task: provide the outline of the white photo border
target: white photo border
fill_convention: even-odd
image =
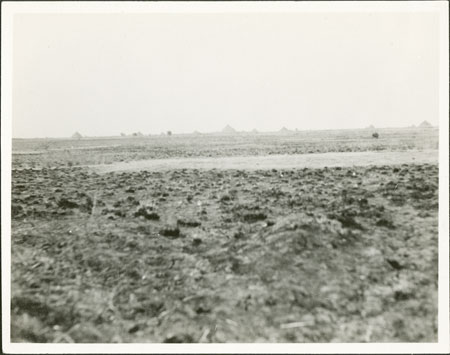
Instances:
[[[449,323],[449,119],[449,25],[447,1],[376,1],[362,2],[348,1],[254,2],[250,1],[238,2],[203,2],[199,1],[179,2],[110,2],[106,1],[78,2],[73,1],[39,2],[2,2],[1,63],[1,135],[1,151],[2,233],[1,244],[2,274],[2,351],[6,353],[132,353],[184,353],[191,354],[214,353],[218,354],[225,353],[348,353],[450,353],[449,336],[450,332]],[[212,13],[225,12],[229,13],[282,12],[434,12],[439,13],[440,23],[439,151],[439,286],[438,343],[338,343],[322,344],[298,343],[186,344],[32,344],[10,343],[11,217],[11,159],[12,127],[12,75],[13,19],[15,14],[22,13],[163,13]]]

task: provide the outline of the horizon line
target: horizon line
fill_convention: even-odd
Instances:
[[[71,136],[56,136],[34,137],[11,137],[11,139],[72,139],[95,138],[132,138],[172,136],[191,135],[227,135],[250,134],[282,134],[283,132],[290,133],[295,133],[315,131],[319,132],[322,131],[340,131],[361,130],[380,129],[378,130],[391,129],[403,129],[420,128],[424,129],[435,128],[439,128],[439,125],[431,125],[426,127],[422,127],[420,125],[416,125],[393,127],[370,127],[372,126],[365,127],[353,128],[309,129],[289,129],[283,126],[281,129],[274,131],[261,131],[256,129],[248,130],[236,130],[227,124],[224,128],[230,127],[235,131],[231,132],[216,131],[208,132],[203,132],[195,130],[190,132],[178,133],[171,131],[170,135],[168,134],[169,130],[164,132],[146,134],[139,131],[124,135],[123,137],[120,133],[117,135],[83,135],[78,131],[74,132],[73,135],[78,133],[82,136],[79,138],[74,138]]]

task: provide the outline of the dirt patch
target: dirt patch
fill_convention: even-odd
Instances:
[[[306,168],[342,167],[379,165],[418,164],[436,164],[438,161],[438,150],[430,150],[428,151],[386,152],[350,152],[285,155],[208,158],[157,159],[136,161],[127,163],[123,162],[115,163],[107,165],[99,165],[94,167],[98,172],[102,173],[126,171],[141,171],[139,170],[163,171],[177,169],[235,169],[256,170]]]

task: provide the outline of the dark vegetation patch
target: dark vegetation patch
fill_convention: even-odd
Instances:
[[[152,207],[144,206],[143,206],[139,208],[134,214],[135,217],[139,217],[141,216],[149,220],[159,220],[160,218],[161,217],[157,214],[159,213],[154,212]]]
[[[266,214],[262,213],[253,213],[249,212],[251,213],[246,213],[242,214],[242,217],[243,221],[250,223],[251,223],[264,220],[267,218]]]
[[[63,198],[58,201],[58,206],[62,208],[69,209],[78,208],[79,205],[76,202],[68,200],[69,199]]]
[[[162,229],[161,229],[159,233],[163,236],[170,237],[178,238],[178,237],[182,236],[178,227],[172,227],[168,226]]]
[[[184,227],[197,227],[201,226],[201,222],[193,220],[189,220],[179,219],[177,222],[178,225]]]

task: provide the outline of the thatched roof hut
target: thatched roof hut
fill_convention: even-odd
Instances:
[[[426,121],[424,121],[418,126],[421,128],[431,128],[432,126],[429,122],[425,120]]]
[[[222,130],[222,134],[223,133],[231,134],[236,133],[236,130],[229,125],[225,126]]]

